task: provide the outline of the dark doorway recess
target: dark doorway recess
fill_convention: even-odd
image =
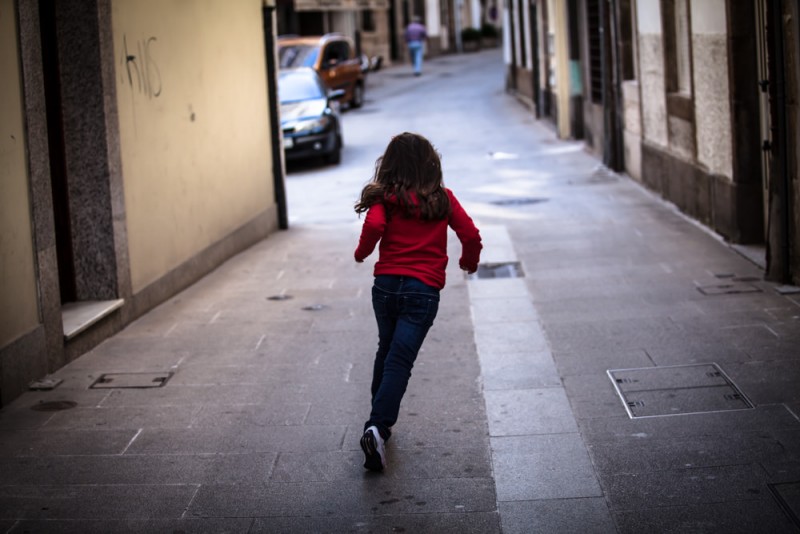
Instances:
[[[56,22],[55,0],[39,0],[41,30],[43,70],[52,193],[59,281],[61,303],[76,301],[76,293],[74,257],[71,239],[71,229],[65,152],[64,129],[62,114],[61,89]]]

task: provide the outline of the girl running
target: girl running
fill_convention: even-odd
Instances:
[[[381,471],[386,467],[385,442],[391,437],[391,428],[397,420],[401,401],[406,389],[413,365],[426,335],[437,314],[440,290],[445,286],[445,270],[448,262],[447,249],[448,226],[454,230],[463,247],[458,266],[469,273],[476,272],[482,247],[479,231],[451,191],[443,186],[440,156],[428,140],[419,134],[403,133],[392,138],[384,153],[377,161],[373,179],[365,186],[355,207],[357,213],[366,213],[358,246],[354,253],[355,261],[361,262],[372,253],[379,241],[379,257],[374,269],[375,280],[372,290],[373,307],[378,327],[379,341],[373,369],[371,413],[360,442],[365,455],[365,469]]]

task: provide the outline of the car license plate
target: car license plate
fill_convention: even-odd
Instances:
[[[294,142],[293,138],[289,137],[284,137],[284,146],[286,149],[290,149],[294,147]]]

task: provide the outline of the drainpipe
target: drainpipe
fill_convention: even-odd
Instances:
[[[274,181],[274,192],[278,213],[278,227],[283,230],[288,229],[288,214],[284,175],[284,156],[280,123],[277,83],[275,28],[275,15],[276,5],[275,0],[264,0],[263,11],[263,24],[265,37],[268,103],[270,118],[270,135],[272,143],[271,149],[273,166],[272,170]]]
[[[612,67],[611,82],[611,97],[610,101],[614,111],[610,115],[611,124],[609,126],[612,144],[610,148],[610,155],[608,164],[611,169],[619,172],[624,171],[624,151],[622,97],[622,70],[620,54],[619,28],[618,23],[619,13],[616,0],[609,0],[608,11],[608,27],[610,31],[610,58]]]
[[[780,249],[777,254],[770,254],[769,264],[774,257],[779,262],[774,271],[770,265],[768,278],[783,283],[791,283],[791,259],[790,252],[791,246],[790,225],[791,213],[788,151],[786,95],[784,66],[785,59],[783,23],[784,5],[783,0],[768,4],[772,8],[769,14],[768,27],[772,44],[773,59],[770,60],[770,74],[774,81],[771,85],[774,87],[773,136],[774,179],[770,189],[770,203],[774,202],[778,204],[778,226],[774,240]],[[768,236],[769,242],[773,241],[772,236]],[[770,208],[771,213],[775,213],[774,209]]]

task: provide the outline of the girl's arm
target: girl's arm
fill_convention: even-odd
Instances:
[[[359,242],[354,254],[355,261],[361,263],[368,256],[372,253],[376,245],[383,235],[386,225],[386,219],[385,208],[382,203],[376,203],[370,207],[366,214]]]
[[[460,268],[471,274],[477,271],[480,255],[482,248],[480,233],[474,223],[453,194],[449,191],[452,212],[449,224],[456,234],[462,245],[462,254],[459,261]]]

